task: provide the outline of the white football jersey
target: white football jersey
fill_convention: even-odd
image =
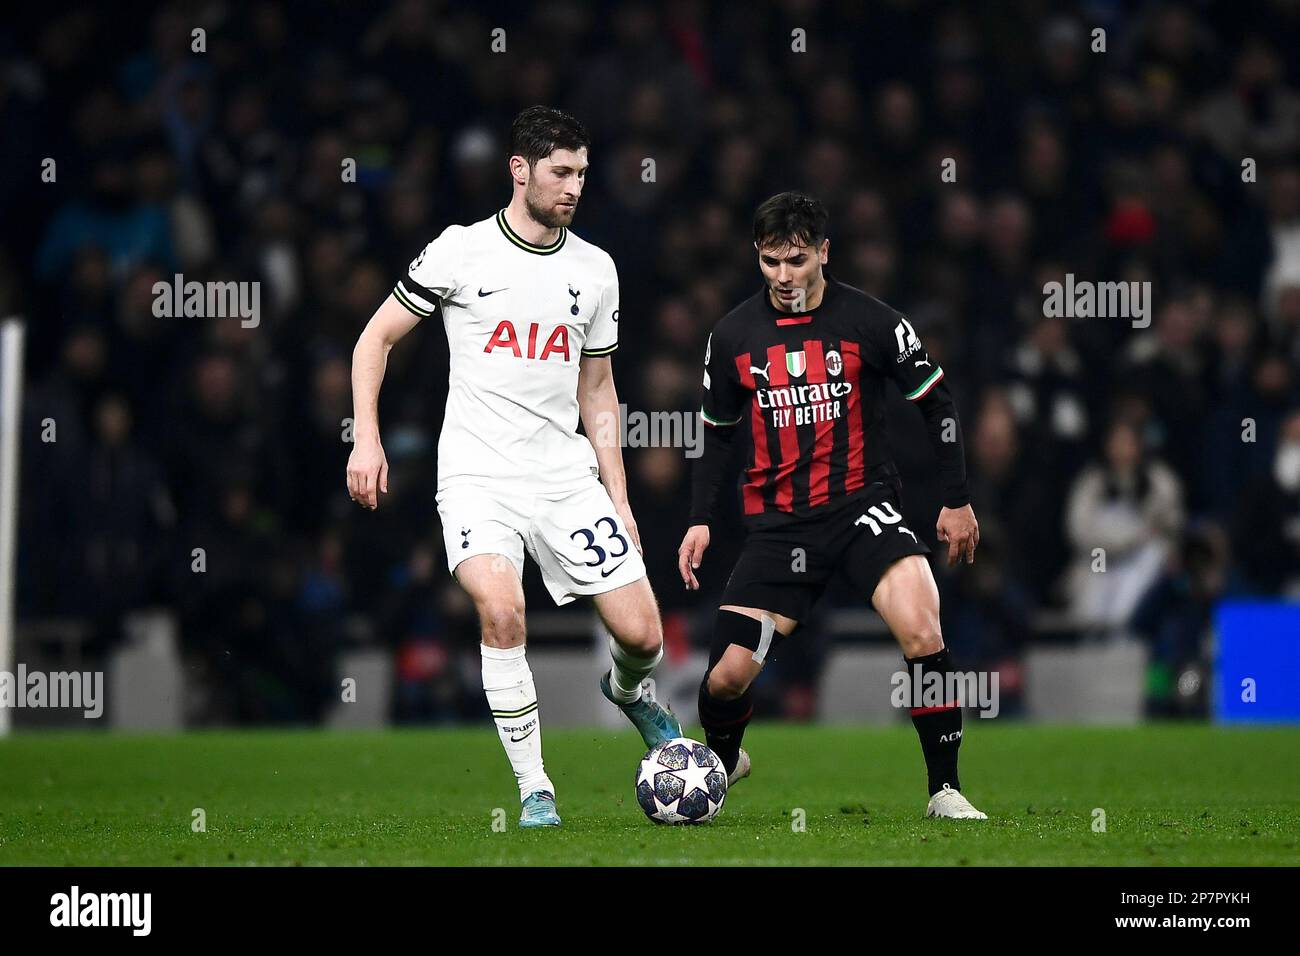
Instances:
[[[579,417],[577,394],[580,357],[610,355],[617,347],[619,296],[616,270],[610,255],[562,227],[555,243],[544,247],[526,242],[510,228],[503,211],[469,226],[451,225],[419,254],[392,294],[414,314],[426,317],[441,303],[450,356],[449,391],[438,451],[438,489],[462,483],[505,482],[545,490],[562,490],[588,480],[598,472],[594,451],[588,439],[577,432]]]

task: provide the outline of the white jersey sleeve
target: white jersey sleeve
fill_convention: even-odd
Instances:
[[[451,224],[434,240],[428,244],[410,264],[407,275],[396,284],[393,294],[406,308],[418,316],[429,317],[441,298],[455,298],[463,274],[464,226]]]
[[[619,292],[617,272],[612,259],[608,262],[609,274],[598,301],[598,306],[582,349],[582,355],[589,357],[608,356],[618,348]]]

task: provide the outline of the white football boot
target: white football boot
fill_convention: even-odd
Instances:
[[[751,761],[749,756],[742,746],[739,750],[739,756],[735,769],[728,777],[728,787],[734,785],[737,781],[750,775],[751,769]]]
[[[953,789],[946,782],[942,790],[938,791],[931,797],[927,807],[926,816],[933,817],[959,819],[987,819],[987,815],[977,809],[958,791]]]

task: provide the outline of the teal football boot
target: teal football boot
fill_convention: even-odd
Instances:
[[[607,671],[600,679],[601,692],[606,698],[619,707],[641,734],[647,748],[651,749],[665,742],[684,736],[680,722],[670,711],[655,701],[650,680],[643,682],[641,698],[630,704],[621,704],[614,698],[610,682],[610,675]]]
[[[554,795],[550,791],[540,790],[532,793],[523,801],[519,823],[520,828],[555,827],[561,826],[561,820],[558,814]]]

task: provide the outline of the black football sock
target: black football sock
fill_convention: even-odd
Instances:
[[[739,759],[739,752],[744,732],[753,714],[751,694],[749,690],[734,700],[723,700],[713,697],[708,691],[708,673],[700,685],[698,704],[699,719],[705,731],[707,745],[722,761],[728,775],[734,771]]]
[[[913,703],[919,702],[918,692],[926,686],[926,674],[937,674],[944,692],[942,698],[934,706],[917,706],[911,708],[911,718],[920,740],[927,768],[929,792],[931,796],[942,789],[945,783],[956,789],[960,789],[958,774],[958,753],[961,741],[963,721],[960,703],[947,697],[945,675],[952,670],[947,647],[937,653],[913,659],[904,658],[913,689]]]

